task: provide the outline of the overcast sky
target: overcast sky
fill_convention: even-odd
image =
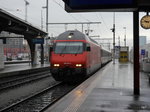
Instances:
[[[113,26],[113,12],[100,12],[80,13],[67,13],[64,9],[64,3],[60,0],[49,0],[49,23],[72,22],[101,22],[101,24],[94,25],[90,25],[90,29],[94,31],[93,32],[89,34],[93,36],[96,35],[100,35],[100,38],[112,38],[113,34],[111,30],[110,30]],[[124,12],[120,13],[115,13],[116,29],[116,38],[120,36],[121,40],[121,45],[124,45],[124,39],[125,31],[122,27],[126,27],[126,29],[127,45],[132,46],[133,34],[133,17],[132,12]],[[46,5],[46,0],[26,0],[29,2],[28,9],[27,17],[27,21],[33,25],[38,27],[41,28],[41,18],[43,18],[43,23],[44,29],[43,27],[44,31],[46,27],[46,10],[41,8]],[[18,17],[22,18],[24,21],[25,17],[25,4],[24,0],[0,0],[0,8],[5,10],[13,14]],[[49,35],[52,36],[56,36],[65,31],[65,26],[63,25],[49,25]],[[145,30],[140,27],[140,35],[145,36],[147,36],[148,41],[150,37],[150,30]],[[68,25],[67,30],[77,29],[81,31],[81,25]],[[145,13],[140,13],[140,20],[143,15],[145,15]],[[88,25],[84,25],[84,30],[86,30]],[[118,45],[118,39],[117,38],[116,40],[116,45]],[[42,11],[42,15],[44,16],[41,16],[41,10]],[[107,41],[104,42],[107,43]]]

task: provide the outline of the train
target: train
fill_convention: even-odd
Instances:
[[[88,77],[102,67],[102,65],[107,63],[112,60],[112,55],[109,51],[105,50],[95,41],[86,35],[81,32],[77,30],[70,30],[60,34],[52,43],[53,43],[50,49],[50,59],[49,57],[50,63],[50,71],[52,75],[52,76],[56,81],[73,82],[77,82],[82,80]]]

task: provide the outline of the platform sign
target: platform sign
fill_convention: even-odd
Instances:
[[[141,49],[141,55],[145,55],[145,49]]]
[[[34,38],[36,39],[32,39],[33,44],[44,44],[44,38]]]
[[[88,11],[96,9],[96,10],[101,9],[103,9],[103,11],[110,9],[114,9],[110,11],[115,11],[119,9],[124,9],[122,10],[130,9],[130,10],[136,7],[137,6],[136,3],[137,0],[63,0],[66,4],[66,11],[71,12],[77,11],[81,12],[84,11]]]
[[[116,49],[120,49],[122,47],[120,46],[115,46]]]

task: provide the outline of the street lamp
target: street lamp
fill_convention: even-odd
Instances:
[[[126,48],[126,27],[123,27],[124,31],[125,29],[124,40],[124,45]]]
[[[113,14],[113,28],[111,29],[113,33],[113,64],[115,64],[115,11]]]
[[[24,0],[25,2],[25,20],[27,23],[27,7],[29,4],[30,3],[26,0]]]

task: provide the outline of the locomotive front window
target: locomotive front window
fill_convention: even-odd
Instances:
[[[57,42],[55,48],[54,47],[54,52],[57,54],[81,54],[83,51],[83,43],[81,42]]]

